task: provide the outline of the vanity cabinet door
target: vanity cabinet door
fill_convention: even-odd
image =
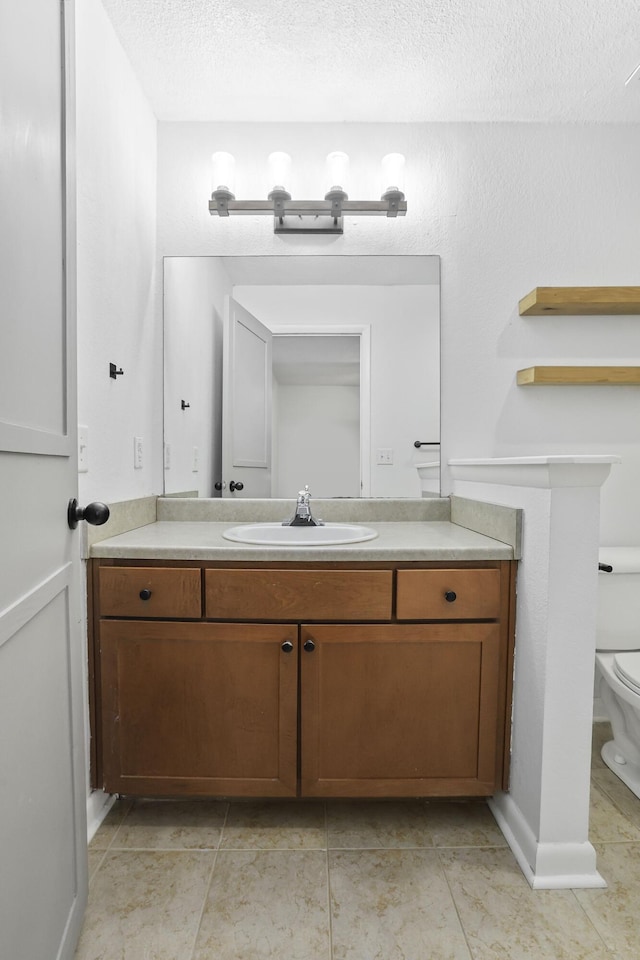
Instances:
[[[153,796],[295,796],[297,783],[297,694],[298,630],[296,625],[224,624],[102,620],[100,627],[104,790],[113,793]]]
[[[495,790],[501,771],[498,726],[500,628],[496,623],[468,624],[316,625],[301,628],[301,790],[302,796],[351,797],[454,796],[491,795]]]

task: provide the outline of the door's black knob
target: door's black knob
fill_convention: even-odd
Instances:
[[[147,588],[143,588],[139,594],[141,600],[146,601],[150,599],[152,595],[152,591]]]
[[[224,485],[222,481],[216,481],[214,485],[214,487],[216,491],[220,491],[223,489]]]
[[[289,640],[285,640],[281,645],[281,649],[286,653],[292,652],[294,648],[293,642]]]
[[[85,520],[92,525],[102,525],[109,519],[110,513],[108,506],[100,502],[93,502],[89,504],[84,508],[79,507],[77,499],[74,498],[69,501],[68,506],[67,515],[68,525],[70,529],[75,529],[80,520]]]
[[[315,648],[315,642],[311,639],[307,639],[303,645],[303,649],[307,652],[312,652]]]
[[[243,490],[244,486],[243,482],[236,482],[232,480],[229,485],[229,489],[233,492],[236,490],[240,490],[239,491]]]
[[[457,597],[457,595],[454,591],[450,590],[447,590],[444,595],[444,597],[446,601],[451,603],[455,601]]]

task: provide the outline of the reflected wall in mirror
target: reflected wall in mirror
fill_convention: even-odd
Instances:
[[[167,257],[164,261],[164,393],[165,493],[213,496],[292,498],[307,483],[314,498],[439,496],[440,382],[439,258],[434,256],[327,256],[199,257]],[[426,462],[435,466],[418,470]]]

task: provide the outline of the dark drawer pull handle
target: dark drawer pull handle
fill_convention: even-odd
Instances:
[[[292,652],[294,648],[293,642],[289,640],[285,640],[281,645],[282,652],[288,653]]]
[[[150,599],[152,595],[152,591],[147,588],[145,588],[140,591],[139,595],[141,600],[146,601]]]
[[[446,601],[451,603],[455,601],[457,597],[457,594],[453,591],[449,590],[445,592],[444,597]]]
[[[315,642],[311,639],[307,639],[303,645],[303,649],[307,652],[312,652],[315,648]]]

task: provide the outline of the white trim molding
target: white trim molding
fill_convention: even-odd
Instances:
[[[448,461],[451,478],[455,480],[547,488],[558,487],[601,486],[609,474],[612,464],[620,462],[621,458],[616,455],[556,455],[514,458],[454,459]]]

